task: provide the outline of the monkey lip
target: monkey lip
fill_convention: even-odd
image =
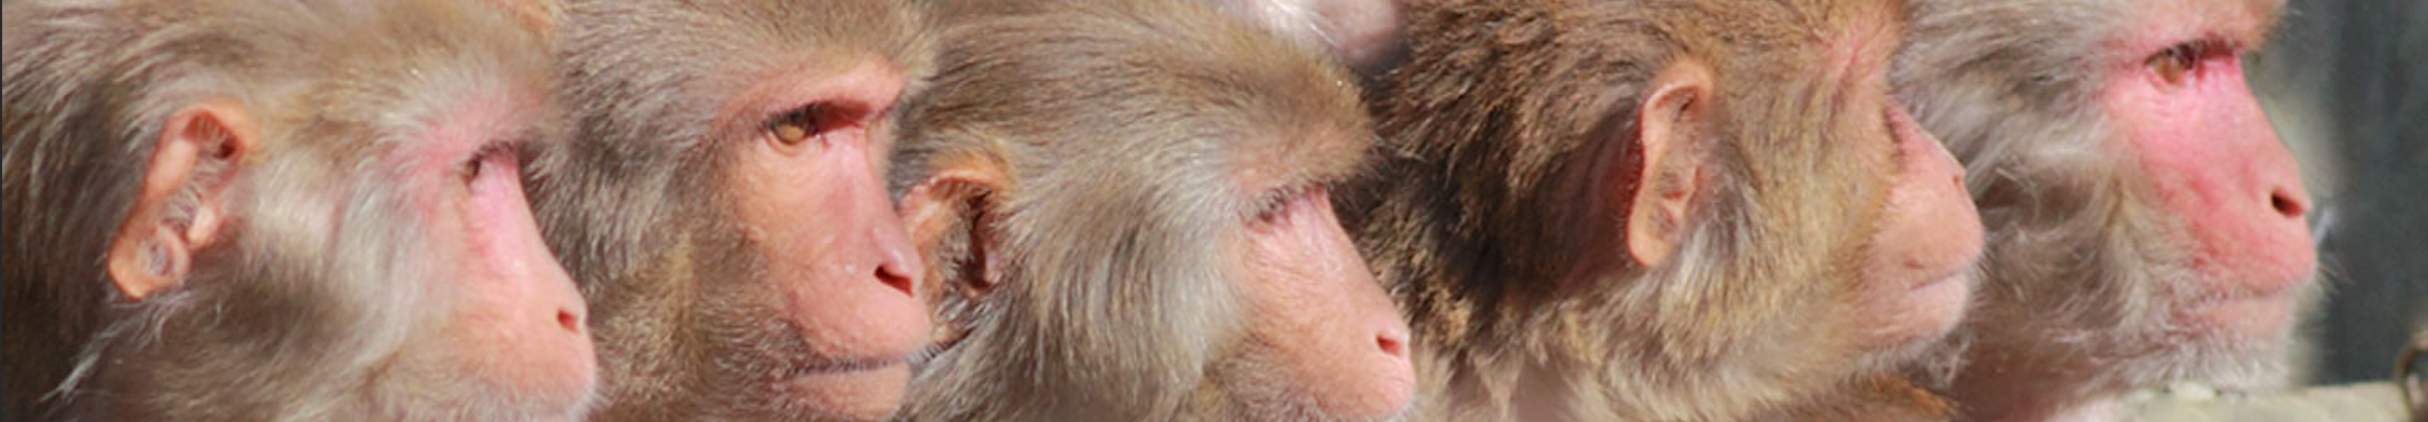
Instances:
[[[1909,292],[1916,291],[1920,291],[1948,284],[1954,282],[1970,283],[1970,278],[1971,272],[1961,268],[1952,270],[1926,278],[1924,278],[1922,282],[1916,283],[1909,288]]]
[[[2306,271],[2301,273],[2287,275],[2283,274],[2243,277],[2238,278],[2205,273],[2195,280],[2201,284],[2213,286],[2195,301],[2203,307],[2224,304],[2289,300],[2306,286],[2315,282],[2317,275],[2315,271]]]
[[[792,366],[783,374],[785,378],[794,378],[854,374],[908,365],[911,356],[904,354],[861,358],[825,360]]]

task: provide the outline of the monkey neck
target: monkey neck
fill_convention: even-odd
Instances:
[[[2120,398],[2113,396],[2100,396],[2067,403],[2034,403],[2027,407],[2011,407],[2002,414],[1983,413],[1971,420],[1990,422],[2107,422],[2120,420],[2121,411]],[[2018,395],[2017,399],[2028,399],[2027,395]]]
[[[1958,412],[1965,420],[1988,422],[2100,422],[2117,420],[2121,412],[2120,402],[2125,389],[2106,386],[2088,380],[2084,372],[2104,370],[2109,368],[2084,369],[2078,365],[2022,359],[2005,359],[1999,357],[2013,355],[2000,353],[1977,353],[1975,362],[1970,362],[1962,375],[1955,379],[1948,391],[1952,399],[1963,407]]]

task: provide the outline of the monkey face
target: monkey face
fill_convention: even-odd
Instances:
[[[607,400],[590,420],[883,420],[898,409],[914,355],[930,344],[928,308],[912,295],[925,273],[880,182],[892,152],[889,114],[902,94],[933,67],[921,9],[909,3],[877,0],[798,2],[755,0],[686,1],[567,1],[559,57],[577,134],[564,154],[548,155],[538,193],[551,245],[568,249],[565,260],[597,312]]]
[[[1828,39],[1831,63],[1848,63],[1851,67],[1842,71],[1845,97],[1843,120],[1853,148],[1889,158],[1881,162],[1887,191],[1865,243],[1868,249],[1860,265],[1863,331],[1875,345],[1919,347],[1943,337],[1962,318],[1974,284],[1974,265],[1983,249],[1983,226],[1969,194],[1964,190],[1964,168],[1941,146],[1940,141],[1917,125],[1905,105],[1889,97],[1887,80],[1890,58],[1899,44],[1900,15],[1884,13],[1858,13],[1847,27],[1849,36]],[[1882,9],[1866,8],[1862,12],[1877,12]]]
[[[1940,145],[1936,139],[1916,126],[1902,105],[1891,103],[1884,107],[1885,142],[1894,148],[1891,186],[1879,223],[1869,237],[1870,252],[1861,263],[1867,301],[1872,301],[1865,330],[1877,344],[1891,345],[1923,343],[1938,339],[1954,327],[1963,314],[1974,284],[1974,264],[1983,249],[1983,227],[1963,184],[1963,169]]]
[[[890,143],[883,117],[903,87],[906,75],[876,59],[862,66],[809,81],[777,81],[763,98],[774,99],[754,108],[764,123],[729,147],[732,157],[724,173],[739,231],[763,269],[747,274],[760,298],[742,298],[765,306],[772,315],[739,318],[775,318],[774,322],[729,321],[740,327],[788,327],[797,333],[800,356],[785,356],[777,374],[756,374],[779,378],[780,389],[815,402],[814,406],[857,418],[877,419],[892,412],[907,381],[910,355],[928,345],[929,320],[926,306],[912,297],[924,270],[880,181]]]
[[[400,184],[430,228],[431,253],[455,258],[436,262],[455,264],[427,270],[442,297],[451,301],[433,332],[444,346],[414,349],[444,356],[462,368],[460,376],[487,381],[500,394],[513,394],[543,406],[578,408],[588,401],[595,378],[596,359],[586,327],[586,306],[569,277],[541,240],[524,192],[521,150],[524,132],[488,128],[514,128],[531,123],[543,106],[539,92],[524,91],[517,95],[472,94],[455,96],[460,112],[439,118],[426,142],[401,149],[394,160],[415,164],[404,169]]]
[[[1249,314],[1258,318],[1247,326],[1250,345],[1244,358],[1266,366],[1252,370],[1279,373],[1281,377],[1226,382],[1234,395],[1247,398],[1250,416],[1291,410],[1286,414],[1320,414],[1343,420],[1378,420],[1392,418],[1407,408],[1415,382],[1408,354],[1409,327],[1375,281],[1339,223],[1326,190],[1314,187],[1276,195],[1242,230],[1246,246],[1237,269],[1238,291]],[[1256,417],[1260,420],[1281,420],[1276,417]]]
[[[1919,128],[1902,105],[1890,102],[1883,107],[1884,136],[1893,149],[1891,188],[1879,223],[1868,242],[1871,252],[1862,264],[1861,277],[1866,280],[1866,299],[1874,301],[1867,333],[1879,344],[1918,344],[1936,340],[1952,329],[1963,315],[1975,282],[1974,265],[1983,248],[1983,226],[1963,184],[1963,169],[1934,137]]]
[[[2297,293],[2314,278],[2315,250],[2305,218],[2309,200],[2292,157],[2249,90],[2241,64],[2242,54],[2259,40],[2267,21],[2250,8],[2209,6],[2162,9],[2157,6],[2136,7],[2149,23],[2119,39],[2127,51],[2115,62],[2097,66],[2105,86],[2096,100],[2117,126],[2122,156],[2135,158],[2143,176],[2149,203],[2173,216],[2183,244],[2180,257],[2190,279],[2167,280],[2155,289],[2174,305],[2167,313],[2186,334],[2226,341],[2276,338],[2287,329]],[[2160,24],[2167,22],[2217,22],[2199,26]]]

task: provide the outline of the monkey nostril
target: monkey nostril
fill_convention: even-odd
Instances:
[[[2270,196],[2270,202],[2273,208],[2282,215],[2292,218],[2300,218],[2306,213],[2306,207],[2297,199],[2292,197],[2289,193],[2282,190],[2274,190]]]
[[[1403,358],[1407,358],[1404,342],[1398,338],[1388,335],[1377,336],[1377,343],[1380,349],[1388,355]]]
[[[559,310],[556,316],[557,321],[561,327],[576,334],[582,334],[582,317],[578,316],[572,312],[567,310]]]
[[[917,296],[915,283],[912,277],[899,270],[895,265],[878,265],[875,275],[879,282],[909,295]]]

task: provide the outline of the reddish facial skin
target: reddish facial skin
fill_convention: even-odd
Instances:
[[[926,20],[916,5],[896,1],[605,0],[565,2],[559,54],[576,134],[563,154],[546,155],[535,191],[549,243],[559,248],[594,311],[604,370],[604,405],[587,415],[591,421],[802,421],[885,420],[896,412],[908,383],[910,359],[929,345],[929,311],[913,294],[925,272],[881,183],[893,150],[889,114],[905,91],[929,71],[934,46],[922,35]]]
[[[772,78],[753,98],[765,98],[733,118],[753,123],[807,104],[826,104],[835,114],[830,126],[813,128],[808,139],[791,144],[764,130],[749,137],[750,145],[736,149],[730,172],[736,212],[749,229],[745,233],[768,259],[767,283],[781,292],[781,316],[799,332],[814,356],[804,357],[785,387],[811,406],[856,419],[881,419],[895,410],[908,379],[908,357],[929,342],[928,308],[914,297],[916,275],[925,273],[880,181],[891,138],[883,118],[904,85],[904,73],[872,60],[840,73],[819,72],[819,79]]]
[[[1983,226],[1963,184],[1964,170],[1934,137],[1917,127],[1902,105],[1889,104],[1883,118],[1891,140],[1895,145],[1898,174],[1891,191],[1881,226],[1872,236],[1872,252],[1864,263],[1863,276],[1874,289],[1867,297],[1890,302],[1878,305],[1871,333],[1878,344],[1914,344],[1936,340],[1953,328],[1961,318],[1973,288],[1972,266],[1983,250]]]
[[[1882,112],[1849,119],[1849,133],[1864,134],[1859,139],[1885,139],[1893,168],[1890,192],[1871,237],[1861,272],[1871,302],[1867,335],[1875,345],[1918,347],[1944,336],[1962,317],[1974,286],[1973,267],[1983,249],[1984,227],[1964,185],[1964,169],[1934,136],[1919,127],[1904,105],[1890,98],[1886,79],[1890,58],[1901,40],[1901,20],[1883,8],[1866,22],[1847,26],[1848,33],[1834,40],[1832,50],[1846,67],[1839,71],[1859,105],[1849,108],[1877,107]]]
[[[1347,420],[1381,420],[1407,410],[1416,380],[1407,354],[1408,326],[1376,282],[1339,223],[1328,194],[1318,189],[1286,198],[1278,208],[1248,223],[1246,265],[1247,275],[1240,284],[1248,315],[1259,316],[1254,335],[1279,356],[1275,361],[1295,383],[1281,383],[1298,391],[1271,392],[1289,396],[1312,397],[1312,403],[1326,415]]]
[[[1963,333],[1971,340],[1945,390],[1969,418],[1988,420],[2106,419],[2115,417],[2125,392],[2176,382],[2204,382],[2230,389],[2261,388],[2282,378],[2296,305],[2310,289],[2317,259],[2304,217],[2309,205],[2294,163],[2246,85],[2241,57],[2261,44],[2283,4],[2267,0],[2165,0],[2134,2],[2050,2],[2007,0],[1998,8],[1967,1],[1916,1],[1919,35],[1933,39],[1908,45],[1913,64],[1899,70],[1910,100],[1927,104],[1923,121],[1948,139],[1976,174],[1973,191],[1993,225],[1990,289]],[[2098,19],[2070,20],[2046,16],[2084,11]]]
[[[2192,292],[2171,292],[2184,302],[2174,317],[2188,329],[2217,332],[2235,338],[2264,338],[2285,330],[2295,290],[2307,281],[2315,266],[2315,252],[2303,218],[2309,203],[2293,159],[2248,89],[2241,62],[2245,39],[2199,31],[2229,30],[2239,34],[2260,34],[2262,19],[2232,8],[2214,8],[2203,18],[2212,25],[2154,24],[2144,37],[2123,41],[2121,49],[2134,54],[2111,73],[2100,99],[2129,143],[2165,211],[2179,217],[2194,243],[2190,265],[2205,282]],[[2215,43],[2190,52],[2178,73],[2146,59],[2184,43]],[[2141,14],[2161,22],[2179,18],[2155,7]]]
[[[453,210],[461,213],[460,228],[468,244],[462,255],[466,274],[457,278],[456,316],[448,319],[462,327],[443,331],[463,339],[452,343],[473,349],[461,354],[492,366],[481,373],[497,374],[511,391],[554,393],[567,403],[584,398],[595,381],[596,356],[585,328],[586,307],[571,281],[541,241],[523,193],[521,173],[513,157],[490,153],[476,161],[482,170],[470,178],[468,197]],[[447,167],[435,176],[449,180],[462,176]],[[440,222],[442,227],[458,223]]]
[[[522,164],[515,146],[508,143],[513,129],[536,117],[529,111],[541,109],[538,92],[520,92],[513,95],[474,93],[458,96],[460,108],[425,132],[428,141],[397,152],[392,160],[411,163],[409,188],[440,249],[453,252],[456,272],[432,277],[450,283],[437,289],[452,300],[446,326],[439,329],[451,351],[435,352],[458,359],[471,370],[466,372],[543,406],[570,407],[587,400],[596,379],[596,356],[587,331],[585,302],[540,236],[524,190]]]
[[[1318,43],[1340,57],[1350,67],[1362,73],[1376,73],[1386,68],[1402,42],[1398,20],[1401,7],[1398,0],[1205,0],[1224,8],[1254,23],[1285,36]]]

